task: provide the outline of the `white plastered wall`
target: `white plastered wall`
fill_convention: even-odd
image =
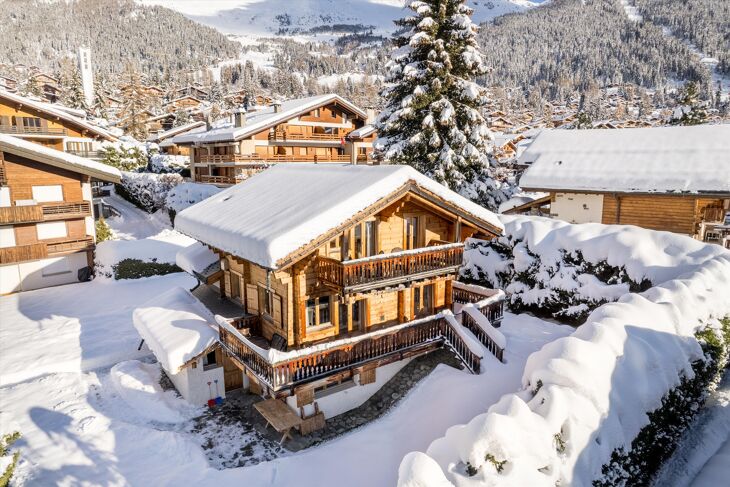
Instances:
[[[603,195],[597,194],[561,193],[555,193],[555,200],[551,204],[551,216],[558,219],[571,223],[601,223],[602,219],[603,205]]]
[[[63,256],[2,266],[0,287],[3,293],[18,291],[24,291],[41,288],[78,282],[78,270],[88,266],[86,252],[79,252]]]
[[[173,374],[168,371],[166,373],[182,396],[189,402],[197,406],[207,405],[208,400],[216,397],[216,393],[215,380],[218,380],[218,395],[225,399],[224,370],[222,366],[204,370],[201,357],[196,360],[196,368],[189,365],[178,372]],[[207,382],[211,382],[210,389]]]

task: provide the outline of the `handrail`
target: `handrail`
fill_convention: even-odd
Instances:
[[[47,247],[46,243],[39,242],[31,244],[5,248],[0,248],[0,264],[8,264],[46,258],[48,255]]]
[[[492,338],[476,321],[469,313],[464,312],[461,314],[462,318],[462,322],[463,326],[470,330],[489,351],[501,362],[503,362],[504,348],[499,346]],[[485,309],[479,309],[480,312],[486,316]],[[501,300],[499,304],[504,303]]]
[[[62,127],[39,127],[16,125],[0,125],[0,133],[13,134],[29,134],[52,135],[67,135],[67,129]]]
[[[49,254],[59,253],[74,252],[84,250],[92,250],[94,243],[92,236],[79,239],[52,241],[46,242],[46,246]]]
[[[270,155],[253,153],[255,154],[228,154],[206,155],[199,155],[197,163],[202,164],[214,164],[239,163],[258,164],[288,162],[351,162],[351,154],[306,154],[301,155],[289,154],[274,154]]]
[[[87,201],[82,201],[80,202],[46,203],[41,205],[43,215],[44,219],[55,219],[74,216],[86,216],[91,215],[91,204]]]
[[[429,343],[443,341],[452,349],[472,372],[479,373],[481,357],[472,352],[462,338],[442,316],[436,315],[430,319],[419,320],[397,327],[392,330],[375,334],[365,335],[354,341],[320,351],[300,355],[290,359],[272,363],[253,347],[223,327],[219,326],[220,340],[226,350],[232,354],[270,387],[275,390],[316,379],[334,372],[358,366],[370,361],[401,352],[411,348]]]
[[[316,265],[318,280],[338,287],[347,288],[407,277],[421,273],[436,272],[452,272],[454,268],[462,265],[463,255],[463,243],[421,248],[417,252],[407,251],[379,255],[369,259],[360,259],[353,261],[339,261],[335,259],[319,256]]]
[[[284,140],[282,141],[291,140],[315,140],[338,141],[345,138],[346,134],[341,135],[338,133],[313,133],[305,134],[289,133],[285,131],[277,130],[279,131],[269,132],[269,140]]]

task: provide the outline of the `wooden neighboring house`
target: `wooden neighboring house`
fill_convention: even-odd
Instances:
[[[233,184],[273,164],[313,162],[322,163],[356,163],[360,145],[355,146],[355,139],[348,141],[348,135],[366,124],[367,113],[350,102],[335,94],[328,94],[276,103],[264,109],[250,112],[240,109],[233,111],[234,122],[228,126],[213,128],[203,133],[184,134],[174,138],[174,144],[191,147],[191,174],[195,181],[224,185]]]
[[[641,128],[606,130],[543,130],[521,157],[520,162],[529,166],[519,182],[522,190],[548,192],[551,196],[551,216],[573,223],[597,222],[607,224],[626,224],[702,237],[703,224],[722,221],[724,215],[730,208],[730,125],[700,125],[696,126]]]
[[[176,98],[167,102],[163,104],[163,109],[169,113],[172,113],[181,110],[192,110],[200,108],[204,103],[202,100],[195,97],[191,95],[184,95],[184,96]]]
[[[175,136],[194,132],[198,133],[206,130],[206,122],[202,121],[199,121],[171,128],[148,137],[148,141],[158,144],[161,153],[172,155],[189,155],[189,147],[183,146],[179,146],[173,142]]]
[[[493,327],[501,321],[504,292],[455,282],[463,258],[464,240],[470,237],[492,240],[504,229],[494,214],[406,166],[280,164],[177,214],[175,229],[202,242],[219,256],[219,266],[214,270],[221,297],[240,307],[239,317],[230,321],[218,319],[219,340],[226,355],[244,374],[243,386],[266,397],[285,398],[292,408],[318,401],[323,395],[371,384],[371,395],[395,372],[384,367],[444,346],[452,349],[468,369],[478,374],[484,349],[465,338],[464,329],[469,328],[501,361],[505,344]],[[353,407],[345,396],[319,405],[328,417]],[[196,273],[202,283],[211,280]]]
[[[9,76],[0,75],[0,90],[3,90],[11,92],[16,92],[18,87],[18,83],[16,79],[8,77]]]
[[[95,226],[92,211],[92,181],[120,182],[120,172],[109,166],[8,135],[0,134],[0,294],[81,281],[90,279],[93,271],[93,254],[95,243]]]
[[[107,141],[115,141],[116,137],[105,130],[90,123],[81,117],[83,113],[76,110],[37,101],[12,93],[0,90],[0,134],[9,134],[45,146],[84,157],[95,158],[102,142]]]
[[[41,93],[45,100],[51,103],[55,103],[59,98],[61,94],[61,90],[59,86],[59,80],[55,77],[42,72],[40,72],[31,76],[29,82],[33,84]]]
[[[352,150],[356,157],[355,162],[358,164],[373,164],[373,158],[372,156],[374,147],[373,144],[378,135],[373,124],[367,124],[362,127],[349,132],[346,138],[347,142],[352,143]]]

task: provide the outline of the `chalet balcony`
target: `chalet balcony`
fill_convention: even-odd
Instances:
[[[312,347],[285,352],[271,349],[269,344],[260,334],[260,319],[256,314],[230,321],[218,319],[220,340],[225,351],[246,370],[253,374],[273,392],[316,380],[349,369],[355,369],[374,362],[383,364],[417,355],[444,346],[449,347],[472,373],[479,373],[482,357],[469,348],[462,333],[464,328],[471,330],[490,352],[502,362],[504,350],[473,318],[467,319],[462,317],[463,313],[455,315],[449,312],[435,315],[407,323],[377,330],[318,345],[315,352]],[[491,315],[501,321],[505,294],[500,291],[483,289],[484,293],[469,292],[476,301],[471,304],[473,309],[485,316]]]
[[[335,288],[339,292],[350,293],[397,285],[425,278],[455,274],[462,263],[463,255],[463,243],[453,243],[379,255],[355,260],[345,261],[319,256],[316,263],[317,278],[325,284]]]
[[[92,237],[85,237],[80,239],[70,239],[66,238],[43,241],[30,244],[4,248],[0,248],[0,264],[9,264],[42,259],[80,251],[94,250],[94,241]]]
[[[15,135],[39,135],[62,136],[67,135],[67,129],[60,127],[41,127],[9,125],[0,125],[0,133]]]
[[[75,202],[47,203],[40,205],[17,206],[7,207],[0,207],[0,224],[21,223],[27,223],[70,219],[91,216],[91,206],[89,202],[84,201],[80,202]]]
[[[227,154],[223,155],[201,155],[196,162],[202,164],[216,164],[254,166],[291,162],[316,163],[350,163],[352,156],[348,154],[324,155],[309,154],[305,155],[288,155],[290,154],[278,155],[246,154]]]
[[[269,141],[278,141],[282,142],[293,141],[318,142],[339,142],[347,136],[336,133],[315,133],[305,134],[289,133],[285,131],[275,131],[269,133]]]
[[[103,158],[103,153],[99,151],[91,150],[72,150],[68,149],[64,152],[74,155],[92,160],[99,161]]]

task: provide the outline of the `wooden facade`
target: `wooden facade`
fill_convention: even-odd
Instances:
[[[306,247],[290,255],[278,269],[272,270],[213,248],[220,255],[223,274],[220,283],[221,294],[241,307],[242,318],[234,322],[235,328],[259,347],[306,351],[309,347],[351,337],[356,342],[325,354],[313,352],[287,364],[270,364],[253,352],[245,340],[222,329],[221,340],[227,351],[261,390],[270,392],[304,382],[326,379],[335,373],[353,373],[353,366],[369,362],[372,368],[415,354],[425,353],[445,343],[457,348],[468,367],[478,367],[478,357],[474,357],[448,321],[434,315],[453,307],[455,296],[462,302],[476,302],[485,297],[454,293],[454,283],[462,260],[464,240],[469,237],[492,238],[501,230],[462,217],[459,210],[431,195],[404,190],[379,203],[372,211],[364,212]],[[501,318],[501,301],[488,305],[495,325]]]

